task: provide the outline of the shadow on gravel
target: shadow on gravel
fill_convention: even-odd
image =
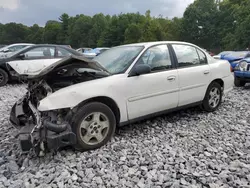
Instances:
[[[16,80],[12,80],[8,82],[8,85],[12,86],[18,84],[25,84],[27,83]]]
[[[168,124],[169,123],[174,123],[182,118],[187,118],[187,117],[191,118],[191,117],[195,120],[201,119],[197,115],[206,113],[208,113],[204,111],[199,107],[193,107],[191,108],[190,108],[173,112],[165,114],[165,115],[158,116],[151,118],[143,120],[127,125],[121,127],[117,127],[116,132],[116,136],[123,136],[125,131],[125,133],[135,132],[135,137],[137,133],[136,133],[135,129],[140,130],[138,133],[140,132],[141,133],[145,130],[149,128],[155,124],[159,123],[161,120],[162,124],[159,126],[163,126]]]
[[[250,90],[250,85],[247,85],[243,88],[249,90]]]

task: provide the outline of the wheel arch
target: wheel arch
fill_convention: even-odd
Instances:
[[[80,108],[88,103],[93,102],[98,102],[102,103],[106,105],[111,109],[114,114],[116,119],[117,125],[120,123],[120,116],[121,118],[120,110],[117,104],[112,98],[104,96],[100,96],[96,97],[90,98],[84,101],[83,101],[77,105],[74,109],[76,109],[76,110]]]
[[[221,86],[222,90],[221,89],[222,93],[224,89],[224,81],[222,79],[218,78],[213,80],[212,80],[208,86],[207,87],[204,98],[202,99],[204,100],[208,91],[209,88],[211,84],[216,83],[217,83]]]
[[[9,72],[6,67],[2,66],[0,66],[0,69],[4,70],[8,75],[10,77],[11,76]]]
[[[214,79],[209,85],[207,89],[209,88],[209,87],[212,83],[216,83],[220,84],[221,88],[222,86],[222,92],[224,89],[224,81],[220,78],[216,78],[218,79]]]

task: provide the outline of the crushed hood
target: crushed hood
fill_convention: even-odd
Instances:
[[[28,61],[28,60],[24,62],[22,61],[15,61],[7,62],[7,64],[11,67],[20,75],[32,77],[40,77],[47,74],[56,68],[64,65],[71,64],[75,62],[83,63],[85,68],[86,68],[103,71],[108,72],[108,71],[97,62],[92,60],[90,60],[82,56],[76,56],[72,55],[61,59],[56,59],[58,60],[53,59],[49,59],[41,61],[33,62],[35,61]]]

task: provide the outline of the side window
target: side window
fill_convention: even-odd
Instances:
[[[72,53],[71,53],[65,49],[63,48],[58,47],[57,50],[58,48],[58,57],[64,57],[72,55]]]
[[[193,47],[188,45],[176,44],[174,44],[172,45],[176,55],[178,63],[178,67],[185,67],[199,65],[201,64],[200,59],[196,50],[197,49]]]
[[[26,52],[25,55],[26,58],[37,58],[35,57],[40,58],[53,58],[55,54],[55,48],[53,47],[36,47],[38,48],[34,48]]]
[[[7,48],[11,51],[9,52],[15,52],[15,46],[14,46]]]
[[[197,50],[199,57],[201,66],[202,65],[207,64],[207,60],[206,56],[203,52],[198,49]]]
[[[167,45],[157,45],[159,46],[155,46],[148,49],[146,51],[140,58],[137,63],[138,64],[146,64],[150,65],[152,71],[165,70],[172,68],[172,65],[169,51]]]

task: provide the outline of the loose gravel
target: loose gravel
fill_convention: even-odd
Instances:
[[[8,121],[9,111],[14,102],[25,93],[24,85],[9,85],[0,89],[0,187],[18,188],[23,187],[29,188],[34,187],[46,188],[83,187],[99,188],[106,187],[130,187],[134,188],[167,187],[177,188],[182,187],[198,188],[205,187],[215,188],[240,187],[245,188],[250,187],[250,96],[250,87],[233,89],[225,98],[221,107],[215,113],[206,113],[197,108],[188,109],[120,128],[113,139],[105,146],[97,150],[83,153],[67,149],[60,151],[55,154],[49,153],[43,158],[38,158],[31,155],[20,155],[17,140],[14,138],[16,131]]]

